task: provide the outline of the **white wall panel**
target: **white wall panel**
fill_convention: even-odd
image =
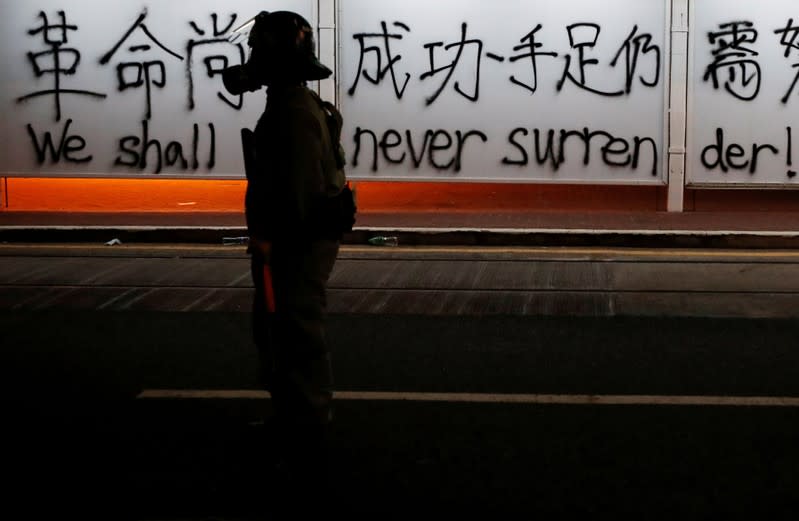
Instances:
[[[779,187],[799,185],[799,84],[799,2],[792,0],[701,0],[692,2],[688,135],[688,184],[694,186],[760,186]]]
[[[316,0],[233,0],[222,2],[211,0],[35,0],[24,2],[4,0],[0,5],[0,102],[4,116],[0,121],[0,174],[14,175],[134,177],[160,175],[174,177],[243,177],[239,129],[254,126],[266,101],[263,93],[250,94],[241,99],[225,93],[218,70],[226,64],[239,64],[248,51],[245,43],[233,44],[226,40],[231,30],[262,10],[288,9],[303,14],[313,25]]]
[[[670,1],[659,0],[402,0],[339,0],[339,92],[346,123],[345,144],[350,161],[349,176],[360,179],[418,179],[467,181],[578,182],[605,184],[664,184],[665,126]]]

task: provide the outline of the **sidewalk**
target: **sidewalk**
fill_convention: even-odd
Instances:
[[[345,236],[344,243],[361,244],[376,235],[396,235],[402,245],[561,246],[674,247],[751,248],[799,248],[799,212],[692,212],[678,213],[656,212],[496,212],[442,211],[426,212],[359,213],[354,232]],[[246,235],[244,216],[238,213],[114,213],[24,212],[0,211],[0,242],[105,242],[116,238],[123,242],[154,242],[221,243],[224,237],[238,237]]]

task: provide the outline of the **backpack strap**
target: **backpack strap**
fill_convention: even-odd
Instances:
[[[337,168],[342,169],[346,164],[345,154],[342,146],[340,142],[343,124],[343,117],[340,111],[331,103],[322,99],[316,92],[311,91],[312,95],[317,102],[325,116],[326,123],[334,153]]]
[[[331,133],[331,137],[334,143],[338,143],[340,140],[343,123],[343,119],[342,115],[335,105],[327,101],[322,100],[322,106],[328,120],[328,127]]]

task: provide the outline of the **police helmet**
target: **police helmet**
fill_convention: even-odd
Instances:
[[[246,36],[247,43],[251,50],[249,60],[242,66],[234,66],[224,70],[223,77],[226,89],[235,95],[246,91],[253,91],[276,81],[311,81],[325,79],[331,75],[332,71],[318,60],[315,54],[315,43],[312,29],[308,21],[297,13],[286,11],[267,12],[263,11],[232,32],[231,42]]]

